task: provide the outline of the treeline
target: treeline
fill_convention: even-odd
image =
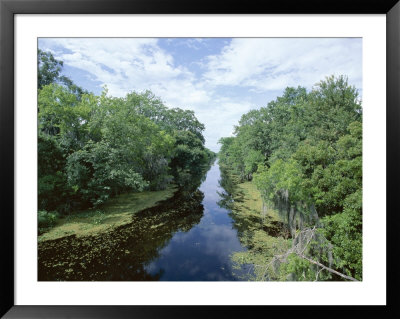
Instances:
[[[345,76],[327,78],[319,83],[309,92],[303,87],[287,88],[282,96],[271,102],[267,106],[244,114],[235,129],[233,137],[222,138],[219,156],[221,165],[243,180],[254,180],[266,203],[273,205],[283,211],[293,231],[293,239],[299,233],[299,229],[316,226],[317,232],[304,251],[308,258],[330,266],[342,273],[362,280],[362,109],[356,88],[349,85]],[[303,280],[315,280],[318,267],[308,261],[297,256],[291,256],[288,269],[299,274]],[[328,272],[322,279],[341,279]]]
[[[150,90],[143,93],[131,92],[123,98],[109,97],[106,88],[99,97],[80,88],[69,79],[61,75],[62,62],[55,59],[50,52],[38,51],[38,196],[39,218],[49,217],[50,211],[66,214],[74,210],[100,205],[112,196],[123,192],[164,189],[172,183],[181,187],[204,169],[216,155],[205,147],[203,134],[204,125],[197,120],[193,111],[176,108],[169,109]]]

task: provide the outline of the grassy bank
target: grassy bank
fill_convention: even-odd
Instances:
[[[132,219],[132,214],[136,213],[144,209],[155,206],[159,202],[166,199],[171,198],[177,189],[176,187],[170,187],[165,190],[157,191],[149,191],[138,193],[122,194],[110,200],[102,206],[96,209],[91,209],[84,211],[75,213],[57,220],[54,227],[45,232],[38,237],[38,242],[43,241],[52,240],[72,235],[79,237],[94,235],[112,230],[116,227],[129,223]]]
[[[231,215],[234,221],[234,227],[238,230],[239,238],[242,244],[247,247],[247,251],[239,252],[233,254],[232,259],[238,268],[245,264],[252,264],[254,268],[254,275],[249,278],[243,278],[250,280],[262,280],[265,276],[265,267],[274,256],[285,252],[290,248],[291,244],[289,237],[289,233],[283,221],[276,210],[268,207],[263,210],[263,202],[260,193],[252,182],[243,182],[236,185],[233,192],[233,207]]]

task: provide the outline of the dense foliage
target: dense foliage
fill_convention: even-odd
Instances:
[[[112,196],[123,192],[165,189],[171,182],[182,187],[185,181],[200,171],[216,155],[204,147],[203,126],[196,118],[194,112],[177,108],[170,109],[165,106],[162,101],[149,91],[142,93],[131,92],[123,98],[108,97],[106,88],[100,96],[89,93],[78,87],[69,79],[61,75],[62,62],[55,59],[50,52],[38,51],[38,197],[40,215],[43,225],[49,224],[49,219],[54,219],[54,214],[45,213],[54,211],[63,214],[69,213],[74,209],[99,205]]]
[[[349,85],[345,76],[327,78],[316,86],[309,92],[304,88],[287,88],[282,96],[271,102],[267,106],[244,114],[235,129],[234,136],[221,139],[220,162],[223,167],[227,167],[243,180],[253,180],[262,194],[264,201],[284,210],[288,223],[295,221],[296,229],[317,225],[319,238],[324,238],[317,244],[332,247],[329,251],[325,249],[317,249],[314,242],[307,251],[309,257],[322,263],[330,263],[336,270],[360,280],[362,276],[362,112],[361,103],[355,88]],[[312,265],[307,261],[292,255],[286,268],[305,274],[311,272],[307,278],[316,278]],[[325,279],[339,279],[328,274]],[[318,218],[311,218],[317,212]],[[292,235],[296,234],[295,228]]]

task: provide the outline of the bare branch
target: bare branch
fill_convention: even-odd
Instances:
[[[316,277],[315,281],[319,280],[318,279],[318,277],[320,273],[324,268],[320,268],[322,269],[319,269],[316,275]]]
[[[296,239],[300,236],[304,235],[307,240],[306,244],[302,248],[302,240],[299,240],[297,244],[294,244],[292,248],[289,249],[285,254],[279,255],[274,256],[268,264],[264,266],[264,270],[260,280],[264,280],[268,270],[273,264],[274,262],[278,261],[282,262],[286,262],[288,256],[293,253],[302,258],[322,268],[317,272],[316,279],[317,280],[320,272],[324,269],[339,276],[348,280],[354,281],[358,281],[358,280],[350,276],[345,275],[310,258],[304,255],[304,252],[311,242],[311,240],[315,237],[316,226],[310,229],[311,228],[304,229],[297,234]]]
[[[342,277],[343,278],[353,281],[358,281],[358,280],[352,277],[348,276],[336,271],[335,270],[324,265],[303,255],[297,255],[300,257],[316,265],[317,265],[330,272],[338,275]]]

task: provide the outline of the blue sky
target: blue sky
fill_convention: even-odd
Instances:
[[[219,149],[217,142],[219,138],[231,135],[242,114],[266,105],[280,95],[287,86],[303,86],[310,90],[319,81],[330,75],[347,75],[351,84],[362,92],[362,38],[356,38],[39,38],[39,49],[52,52],[57,59],[64,61],[64,73],[80,86],[96,94],[100,94],[104,85],[108,87],[110,96],[122,97],[132,91],[140,92],[149,89],[164,101],[167,106],[194,110],[198,119],[207,126],[205,132],[206,146],[214,151]]]

